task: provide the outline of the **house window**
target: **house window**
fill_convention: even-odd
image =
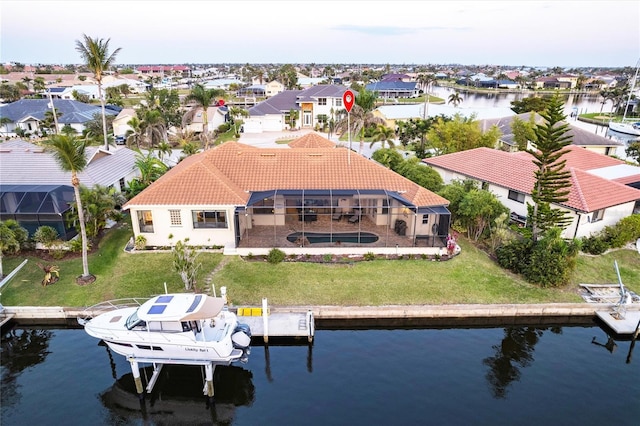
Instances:
[[[181,226],[182,224],[180,210],[169,210],[170,220],[170,222],[171,226]]]
[[[335,106],[337,107],[341,107],[343,106],[342,101],[342,99],[341,98],[337,98],[336,100],[335,98]]]
[[[273,214],[274,212],[274,200],[271,198],[267,198],[257,202],[254,204],[253,213],[256,214]]]
[[[322,106],[326,106],[327,104],[327,98],[318,98],[318,105]]]
[[[154,233],[152,212],[148,210],[144,210],[137,212],[140,231],[142,233]]]
[[[524,204],[525,200],[525,195],[522,193],[517,192],[515,191],[509,190],[508,195],[508,199]]]
[[[323,124],[327,122],[327,115],[325,114],[318,114],[317,119],[318,123],[322,123]]]
[[[604,209],[600,209],[593,212],[592,218],[591,222],[596,222],[602,220],[604,215]]]
[[[120,191],[123,192],[125,188],[126,183],[124,178],[120,178],[119,181],[119,183]]]
[[[389,203],[388,199],[384,198],[386,199],[382,199],[382,214],[388,214],[389,212]]]
[[[227,228],[226,215],[226,211],[192,211],[193,225],[194,229],[197,228]]]
[[[424,214],[422,217],[422,224],[428,224],[429,222],[429,216],[428,214]]]

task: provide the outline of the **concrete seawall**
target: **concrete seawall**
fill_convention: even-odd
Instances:
[[[269,306],[271,313],[295,313],[311,311],[319,325],[338,326],[342,324],[347,325],[353,323],[379,325],[406,325],[417,324],[456,325],[461,322],[482,325],[513,323],[522,323],[537,324],[557,321],[586,324],[593,320],[596,310],[606,310],[612,308],[612,304],[561,303],[557,304],[506,304],[484,305],[477,304],[445,305],[409,305],[367,306]],[[78,316],[83,312],[84,308],[15,306],[5,308],[7,314],[13,314],[16,322],[20,324],[74,324]]]

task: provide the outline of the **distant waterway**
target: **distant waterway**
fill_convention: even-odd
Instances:
[[[640,416],[640,358],[634,359],[630,341],[607,342],[607,334],[597,326],[559,326],[537,327],[518,326],[497,328],[318,330],[314,345],[253,346],[248,364],[216,368],[215,381],[216,400],[212,406],[202,394],[203,376],[199,367],[166,366],[153,393],[140,403],[135,393],[129,363],[80,329],[18,328],[3,334],[1,360],[1,425],[171,425],[175,424],[282,425],[373,425],[418,424],[451,425],[636,425]],[[146,367],[142,377],[150,377],[151,369]]]

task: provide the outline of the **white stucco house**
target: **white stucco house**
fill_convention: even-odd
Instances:
[[[342,97],[347,88],[341,85],[318,85],[302,90],[287,90],[260,103],[249,109],[250,116],[244,121],[244,132],[249,133],[259,133],[269,131],[282,131],[291,128],[305,128],[312,129],[323,124],[333,116],[343,109]],[[291,110],[297,112],[298,118],[293,127],[287,118]]]
[[[572,219],[570,225],[564,229],[562,236],[566,238],[576,238],[585,237],[603,230],[607,226],[613,225],[623,218],[640,212],[640,180],[640,167],[631,166],[620,160],[593,152],[571,144],[562,158],[566,160],[565,168],[571,171],[571,184],[568,201],[552,207],[567,211]],[[478,148],[470,150],[424,159],[423,163],[431,167],[439,173],[447,185],[455,180],[471,179],[478,182],[486,189],[494,193],[511,212],[511,219],[524,225],[527,214],[527,204],[532,203],[531,193],[535,183],[533,157],[525,151],[511,153],[488,148]]]

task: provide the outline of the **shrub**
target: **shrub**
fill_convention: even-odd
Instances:
[[[40,243],[47,247],[57,240],[59,236],[58,232],[55,228],[48,226],[39,226],[33,236],[33,238],[35,241]]]
[[[560,238],[560,230],[555,227],[556,232],[548,231],[548,235],[536,243],[531,253],[531,258],[528,266],[523,274],[526,280],[532,283],[537,284],[543,287],[554,287],[564,285],[570,281],[571,275],[575,268],[577,254],[580,248],[580,244],[579,240],[566,241]]]
[[[134,246],[136,250],[144,250],[146,246],[147,242],[147,238],[142,235],[138,235],[135,240],[135,244]]]
[[[593,235],[582,239],[582,251],[589,254],[595,255],[599,255],[603,253],[610,248],[609,243],[604,239],[600,236]]]
[[[373,252],[366,252],[363,257],[365,261],[370,261],[375,260],[376,256]]]
[[[323,261],[326,262],[331,262],[333,259],[333,255],[328,253],[323,255]]]
[[[504,268],[519,274],[523,273],[527,268],[533,246],[533,243],[531,239],[517,239],[497,248],[495,252],[499,265]]]
[[[75,238],[67,242],[67,245],[70,251],[75,253],[83,251],[82,250],[82,239],[80,238]],[[90,241],[87,241],[87,249],[89,250],[91,249],[91,245]]]
[[[628,243],[637,240],[640,236],[640,214],[635,214],[622,219],[615,226],[607,226],[603,231],[604,237],[612,248],[617,248],[622,247]]]
[[[267,256],[267,261],[272,264],[275,264],[283,262],[286,256],[286,254],[281,250],[277,248],[272,248],[269,252]]]

